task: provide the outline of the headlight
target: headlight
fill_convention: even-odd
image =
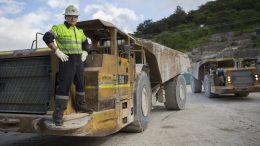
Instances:
[[[227,76],[227,79],[228,83],[231,83],[231,77],[229,76]]]
[[[258,81],[258,75],[255,75],[255,80]]]

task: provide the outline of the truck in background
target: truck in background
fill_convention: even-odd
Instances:
[[[192,62],[189,71],[192,77],[190,82],[191,86],[192,93],[201,93],[203,85],[206,97],[216,97],[223,94],[234,94],[239,97],[244,97],[248,96],[250,92],[260,92],[260,83],[259,79],[260,71],[260,53],[259,49],[244,49],[246,50],[234,48],[233,49],[229,49],[222,51],[214,56],[203,56],[199,59],[194,57]]]

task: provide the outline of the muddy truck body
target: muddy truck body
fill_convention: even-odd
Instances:
[[[235,49],[229,49],[228,51],[224,51],[218,54],[213,57],[203,58],[204,56],[201,57],[202,59],[192,62],[189,71],[191,74],[191,89],[193,93],[199,93],[202,91],[202,87],[204,87],[205,95],[208,97],[215,97],[219,95],[226,94],[234,94],[239,97],[244,97],[248,96],[250,92],[260,92],[260,83],[259,79],[260,71],[260,60],[259,55],[260,57],[259,49],[243,50]]]
[[[85,94],[88,107],[94,109],[94,114],[80,113],[76,113],[74,107],[75,87],[73,84],[70,89],[70,96],[66,111],[64,113],[64,122],[63,126],[55,126],[52,120],[52,115],[55,106],[54,103],[55,90],[57,85],[58,69],[58,59],[49,48],[40,48],[24,50],[0,52],[0,131],[7,132],[35,133],[56,135],[79,136],[105,136],[121,130],[132,132],[142,132],[147,128],[153,101],[163,102],[167,110],[179,110],[184,109],[186,100],[186,85],[182,73],[189,65],[188,56],[183,53],[177,51],[146,40],[137,39],[125,33],[112,24],[108,22],[100,20],[90,20],[80,22],[76,25],[82,29],[87,37],[91,39],[92,44],[87,58],[84,63],[85,87]]]

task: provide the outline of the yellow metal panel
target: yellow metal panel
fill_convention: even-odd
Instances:
[[[128,98],[132,96],[131,84],[132,78],[130,75],[131,72],[133,72],[132,68],[130,68],[130,63],[129,59],[123,58],[119,58],[120,61],[118,70],[118,74],[119,76],[123,76],[127,77],[127,82],[123,84],[120,84],[121,88],[119,88],[119,95],[121,96],[125,96],[123,97]],[[122,88],[123,87],[125,88]]]
[[[117,56],[118,51],[117,44],[117,29],[113,28],[110,28],[111,42],[111,53],[116,56]]]
[[[100,74],[107,74],[116,75],[117,71],[116,64],[116,57],[114,55],[110,55],[104,54],[103,57],[102,67],[100,71]]]
[[[10,55],[14,53],[11,51],[3,51],[5,52],[0,52],[0,55]]]
[[[110,110],[102,111],[94,113],[93,112],[92,119],[89,124],[84,127],[85,131],[90,131],[95,135],[106,135],[108,133],[113,133],[117,128],[117,116],[115,108]]]
[[[129,124],[134,120],[134,115],[131,110],[132,107],[133,109],[133,99],[128,99],[124,100],[121,100],[119,106],[119,111],[120,113],[118,123],[119,127],[123,128],[124,127]],[[125,124],[123,121],[124,117],[125,118],[128,120],[124,122],[126,122]],[[123,105],[126,105],[126,104],[123,103],[127,103],[127,105],[126,109],[125,107],[124,109]]]

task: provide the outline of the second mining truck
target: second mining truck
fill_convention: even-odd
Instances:
[[[227,48],[227,50],[220,51],[220,53],[213,56],[208,57],[205,54],[198,58],[194,57],[189,70],[191,74],[191,89],[193,93],[200,93],[202,90],[202,86],[204,87],[205,95],[208,97],[216,97],[220,95],[227,94],[233,94],[238,97],[244,97],[248,96],[250,92],[260,92],[260,82],[259,78],[260,74],[260,53],[259,49],[247,49]]]
[[[80,22],[76,25],[83,30],[86,36],[91,39],[92,45],[89,51],[89,55],[84,63],[85,85],[86,99],[88,107],[94,109],[94,113],[90,115],[85,113],[75,113],[74,105],[75,87],[72,85],[70,93],[70,99],[67,105],[67,109],[64,114],[64,126],[55,126],[52,120],[52,115],[54,108],[54,102],[55,88],[57,84],[58,68],[57,57],[53,54],[49,48],[36,49],[0,52],[0,131],[7,132],[38,133],[56,135],[79,136],[105,136],[121,130],[133,132],[141,132],[145,130],[148,124],[150,113],[152,106],[152,98],[163,103],[168,110],[179,110],[184,109],[186,100],[186,86],[184,78],[181,74],[189,65],[188,56],[183,53],[177,51],[146,40],[137,39],[125,33],[110,23],[102,20],[91,20]]]

